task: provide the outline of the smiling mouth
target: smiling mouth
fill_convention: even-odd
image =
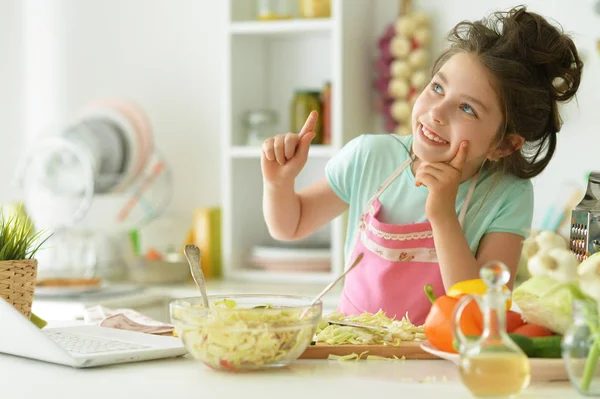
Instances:
[[[443,139],[439,136],[425,127],[425,126],[421,124],[420,127],[421,132],[425,138],[426,137],[429,141],[431,141],[437,144],[443,144],[441,145],[449,144],[449,142]]]

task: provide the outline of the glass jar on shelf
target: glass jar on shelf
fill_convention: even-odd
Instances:
[[[299,5],[299,13],[300,17],[305,18],[329,18],[331,15],[331,0],[299,0],[298,7]]]
[[[260,145],[268,138],[273,137],[276,133],[276,125],[278,121],[278,117],[275,111],[267,109],[258,109],[256,110],[250,110],[244,113],[242,117],[242,123],[245,129],[246,140],[246,144],[251,146],[256,145]]]
[[[291,19],[292,15],[290,0],[256,0],[257,14],[257,19],[261,21],[269,21]]]
[[[292,102],[291,113],[291,132],[299,133],[303,127],[310,113],[315,110],[321,114],[320,91],[297,89]],[[319,116],[315,129],[315,137],[312,141],[313,144],[322,144],[322,118]]]
[[[331,144],[331,84],[330,82],[326,82],[320,94],[321,107],[322,129],[322,144],[327,145]]]

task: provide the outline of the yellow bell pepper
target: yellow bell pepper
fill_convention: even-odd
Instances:
[[[457,297],[464,294],[470,294],[482,296],[487,291],[487,287],[482,279],[472,279],[459,282],[450,287],[446,294],[448,296],[453,297]],[[509,295],[506,307],[508,311],[512,306],[512,302]],[[510,291],[506,285],[502,287],[504,291]]]

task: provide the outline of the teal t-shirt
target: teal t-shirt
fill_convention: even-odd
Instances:
[[[349,205],[348,224],[345,248],[346,257],[351,256],[353,238],[361,216],[367,203],[381,185],[410,155],[409,151],[412,144],[412,136],[400,136],[392,134],[364,134],[350,141],[326,165],[326,176],[330,185],[336,194]],[[533,214],[533,188],[530,180],[508,175],[499,176],[481,171],[466,214],[463,229],[472,252],[476,254],[480,240],[487,232],[507,232],[527,236],[531,226]],[[382,205],[380,217],[384,223],[403,224],[419,223],[426,221],[425,207],[428,190],[425,186],[415,187],[412,170],[408,166],[380,196],[379,200]],[[471,179],[459,185],[456,204],[457,216],[466,196]]]

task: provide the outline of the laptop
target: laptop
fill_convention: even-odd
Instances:
[[[79,368],[84,368],[181,356],[186,355],[187,351],[179,338],[174,337],[153,335],[144,333],[90,325],[40,329],[8,303],[4,300],[0,300],[0,353],[1,353]]]

